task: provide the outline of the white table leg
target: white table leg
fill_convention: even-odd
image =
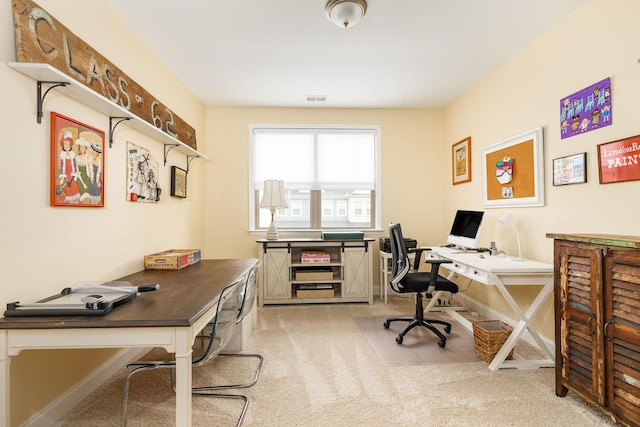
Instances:
[[[508,291],[503,283],[499,278],[494,276],[494,280],[497,287],[509,305],[520,319],[518,323],[490,364],[489,369],[494,371],[502,367],[514,367],[531,368],[545,366],[554,366],[554,356],[537,332],[530,324],[531,320],[540,308],[550,293],[553,289],[553,285],[552,278],[547,279],[534,301],[526,312],[524,313]],[[541,349],[546,355],[547,359],[542,361],[505,361],[506,358],[522,335],[527,329]]]
[[[547,298],[553,291],[553,277],[549,277],[538,295],[525,314],[526,319],[532,319],[539,310]],[[555,355],[542,339],[535,329],[531,326],[527,324],[527,329],[534,339],[542,351],[543,350],[546,354],[546,355],[551,361],[555,361]]]
[[[8,330],[0,331],[0,409],[0,427],[8,427],[10,424],[10,358],[8,354]]]
[[[176,367],[176,427],[190,427],[192,424],[192,351],[193,338],[187,328],[178,328],[176,331],[176,353],[175,353]]]
[[[388,262],[390,254],[385,253],[380,251],[379,261],[380,275],[380,298],[384,300],[384,304],[387,305],[388,293],[388,280],[390,271],[389,270],[389,264]]]
[[[383,293],[385,290],[385,278],[386,274],[383,266],[385,261],[383,257],[380,257],[379,280],[379,292],[381,300],[385,298],[385,305],[386,303],[386,291],[384,295],[383,297]]]

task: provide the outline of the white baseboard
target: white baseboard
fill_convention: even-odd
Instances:
[[[140,353],[148,351],[148,349],[142,350],[139,348],[127,348],[120,351],[110,359],[76,385],[61,395],[42,410],[33,416],[22,425],[25,427],[48,427],[54,425],[81,402],[91,393],[121,369],[128,363],[140,356]]]
[[[469,312],[476,312],[481,316],[491,319],[499,320],[515,328],[517,322],[501,313],[461,293],[457,293],[455,297],[460,299],[462,305],[466,307]],[[551,352],[555,354],[555,339],[551,339],[541,334],[539,334],[541,338],[549,348]],[[531,335],[526,331],[520,338],[534,347],[538,348],[537,344]],[[469,322],[469,328],[472,323]]]

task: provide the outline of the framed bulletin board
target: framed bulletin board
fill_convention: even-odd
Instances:
[[[544,206],[544,200],[543,132],[541,128],[537,128],[482,149],[483,179],[483,204],[486,208],[509,206]]]

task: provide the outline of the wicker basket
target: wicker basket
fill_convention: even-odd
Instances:
[[[477,356],[489,363],[491,362],[511,333],[514,328],[498,320],[491,320],[487,321],[473,322],[473,328],[475,348]],[[506,359],[512,359],[513,349],[509,354]]]

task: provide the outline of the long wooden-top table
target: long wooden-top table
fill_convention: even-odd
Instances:
[[[161,288],[157,291],[144,293],[124,305],[114,308],[112,312],[103,316],[77,316],[7,317],[0,319],[0,427],[10,426],[10,362],[12,357],[27,349],[42,349],[152,347],[162,347],[176,356],[176,426],[191,426],[191,400],[192,396],[191,353],[195,337],[215,315],[216,303],[222,290],[227,286],[241,279],[259,260],[251,259],[205,260],[181,270],[153,270],[141,271],[119,279],[137,286],[157,283]]]

